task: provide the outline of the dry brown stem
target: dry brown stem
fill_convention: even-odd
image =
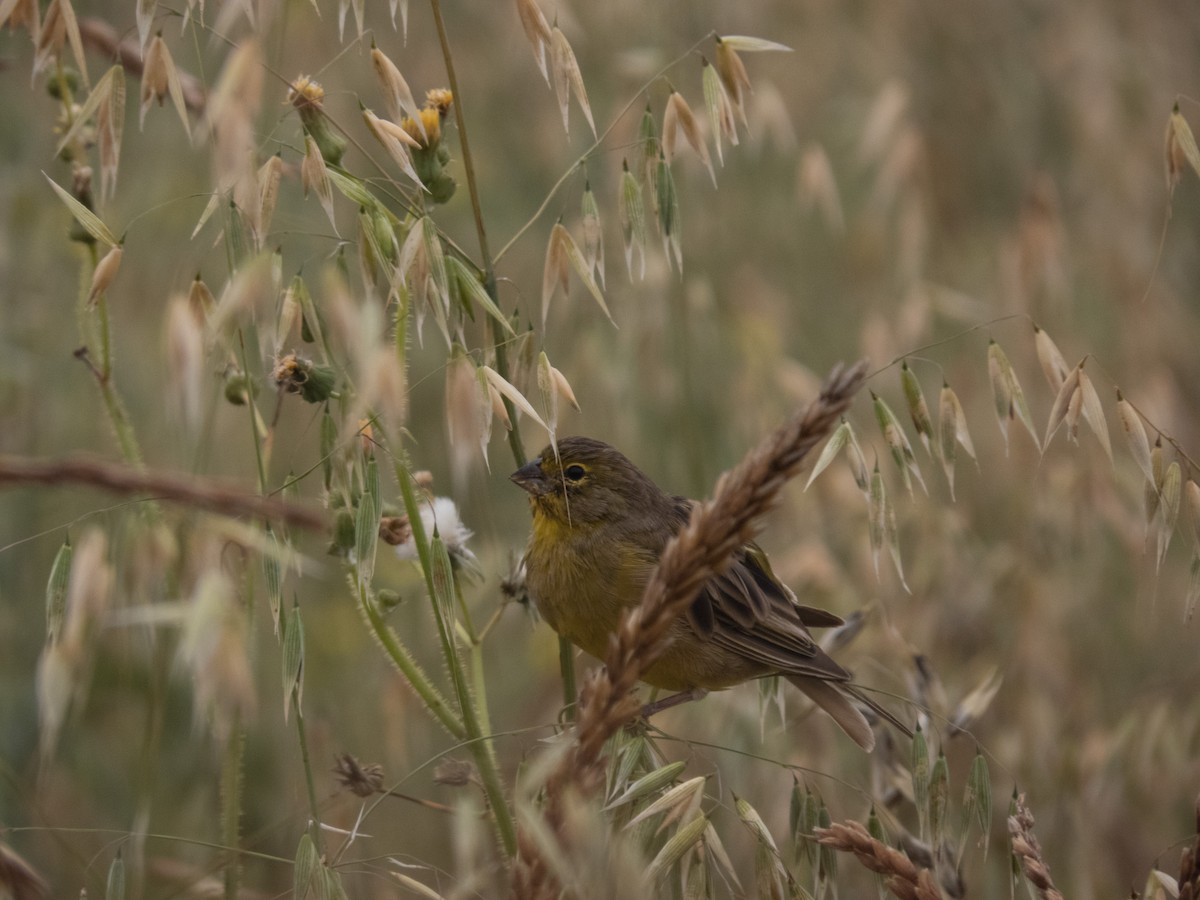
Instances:
[[[640,706],[632,691],[643,673],[666,649],[670,624],[685,610],[708,579],[727,570],[734,552],[754,536],[758,519],[772,507],[785,483],[798,474],[807,454],[829,434],[863,382],[867,366],[863,361],[848,369],[838,366],[827,377],[818,398],[801,414],[788,421],[718,480],[712,499],[694,507],[689,524],[667,544],[638,605],[627,611],[611,641],[604,668],[591,673],[580,695],[576,741],[547,780],[544,814],[552,831],[560,832],[564,792],[591,795],[603,781],[602,749],[606,740],[638,714]],[[519,835],[519,856],[514,868],[513,895],[524,898],[556,897],[561,890],[531,841]]]
[[[80,36],[83,43],[120,64],[125,71],[140,78],[144,70],[144,60],[136,38],[132,37],[122,41],[116,29],[106,21],[92,17],[84,17],[78,21]],[[179,79],[185,105],[194,114],[203,113],[206,105],[206,94],[200,81],[188,73],[179,71]]]
[[[59,460],[44,460],[2,455],[0,459],[0,488],[11,485],[34,484],[51,486],[84,485],[105,489],[120,494],[138,494],[204,509],[227,516],[247,516],[280,522],[295,527],[313,530],[327,530],[330,522],[324,511],[313,507],[249,493],[235,486],[188,476],[140,470],[95,458],[80,456]]]
[[[840,851],[853,853],[860,863],[870,870],[886,877],[884,884],[899,900],[942,900],[942,894],[930,870],[926,868],[918,868],[908,856],[872,837],[863,824],[853,820],[842,823],[835,823],[828,828],[816,829],[817,842]]]
[[[1063,900],[1063,895],[1055,887],[1050,876],[1049,868],[1042,856],[1042,851],[1039,843],[1033,832],[1034,817],[1026,805],[1024,794],[1020,794],[1016,802],[1016,813],[1008,818],[1008,827],[1012,842],[1013,851],[1017,856],[1027,879],[1037,890],[1042,900]]]

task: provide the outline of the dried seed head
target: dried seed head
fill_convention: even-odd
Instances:
[[[412,529],[408,517],[404,515],[384,516],[380,519],[379,534],[380,539],[392,546],[398,546],[412,540]]]
[[[456,787],[461,787],[478,781],[474,766],[468,761],[458,759],[448,758],[438,764],[434,769],[433,778],[434,782],[441,785]]]
[[[425,108],[435,109],[444,118],[448,113],[453,104],[453,92],[447,88],[435,88],[427,91],[425,101]]]
[[[307,403],[322,403],[331,396],[336,380],[336,374],[331,367],[319,365],[308,359],[290,353],[278,360],[271,374],[272,380],[281,391],[300,395]]]
[[[382,790],[384,775],[383,767],[379,764],[363,764],[350,754],[341,754],[336,757],[333,773],[340,784],[358,797],[364,798],[375,794]]]

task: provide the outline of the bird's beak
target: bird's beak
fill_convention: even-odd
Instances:
[[[544,495],[554,490],[554,484],[547,478],[540,465],[540,459],[536,459],[526,464],[510,475],[510,480],[535,497]]]

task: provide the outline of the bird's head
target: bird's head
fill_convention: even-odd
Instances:
[[[533,460],[512,474],[511,480],[529,493],[534,516],[545,516],[558,523],[574,526],[585,526],[603,522],[620,521],[626,517],[650,510],[666,498],[650,479],[617,449],[601,441],[584,437],[569,437],[558,441],[557,454],[553,445],[548,446]]]

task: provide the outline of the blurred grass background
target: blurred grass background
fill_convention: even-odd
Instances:
[[[562,427],[613,441],[668,489],[696,496],[812,390],[830,364],[867,354],[877,367],[928,345],[911,364],[931,397],[946,378],[962,399],[979,454],[979,470],[960,460],[955,504],[935,464],[920,456],[931,495],[909,499],[889,469],[910,595],[885,560],[874,575],[862,499],[840,463],[806,493],[794,486],[763,537],[780,573],[806,601],[841,613],[870,609],[870,627],[841,657],[864,682],[908,697],[915,652],[938,674],[948,710],[997,666],[1005,682],[970,736],[946,740],[956,801],[977,743],[990,756],[997,808],[989,857],[968,851],[966,878],[973,897],[1008,896],[1001,811],[1014,784],[1027,793],[1055,880],[1068,896],[1110,895],[1141,883],[1156,861],[1171,872],[1200,787],[1200,663],[1195,622],[1181,628],[1192,535],[1182,528],[1160,574],[1144,542],[1143,486],[1111,411],[1114,385],[1191,454],[1198,442],[1197,286],[1200,281],[1200,180],[1188,171],[1167,206],[1162,132],[1176,98],[1189,121],[1198,121],[1200,19],[1187,4],[914,2],[611,3],[556,10],[577,53],[600,128],[634,101],[586,170],[604,217],[611,326],[576,283],[535,342],[569,378],[582,407]],[[14,489],[0,501],[0,820],[12,845],[52,880],[55,896],[102,891],[104,872],[144,797],[152,834],[148,855],[211,867],[218,833],[217,749],[194,721],[186,678],[155,686],[144,664],[144,639],[115,628],[103,636],[87,705],[69,722],[55,758],[39,766],[34,679],[44,631],[44,584],[67,525],[100,524],[120,544],[131,510],[107,495],[79,489]],[[54,159],[56,103],[30,81],[28,35],[0,33],[0,452],[37,456],[116,451],[89,372],[73,358],[80,255],[65,238],[70,219],[39,173],[67,181]],[[216,290],[227,274],[213,226],[189,238],[210,191],[208,149],[189,144],[170,110],[151,110],[142,133],[134,123],[137,83],[132,77],[122,172],[105,220],[128,230],[124,266],[111,294],[117,378],[152,468],[254,479],[254,456],[244,409],[222,405],[205,433],[189,437],[166,390],[162,309],[199,271]],[[312,540],[319,571],[290,581],[309,628],[304,705],[330,822],[350,828],[359,805],[323,774],[337,751],[380,762],[400,790],[449,803],[459,789],[433,784],[429,766],[451,747],[370,641],[335,562]],[[591,139],[576,106],[566,139],[552,93],[538,75],[511,3],[451,2],[446,9],[493,250],[524,224]],[[659,117],[670,83],[702,110],[696,54],[640,93],[647,78],[712,30],[779,40],[795,52],[745,57],[755,88],[741,147],[727,148],[716,191],[691,153],[677,163],[685,266],[671,273],[652,232],[646,280],[627,279],[616,220],[617,180],[647,100]],[[743,753],[805,767],[837,818],[866,816],[873,766],[825,721],[763,718],[752,686],[662,716],[692,774],[719,772],[710,789],[721,805],[743,795],[783,834],[791,773]],[[497,435],[490,469],[453,481],[444,415],[444,347],[431,323],[410,358],[411,457],[459,502],[485,573],[468,598],[485,620],[527,532],[526,503],[505,477],[513,464]],[[297,163],[298,123],[283,104],[287,80],[304,71],[323,82],[331,114],[365,141],[356,104],[380,107],[364,43],[338,43],[333,5],[290,2],[273,9],[261,150]],[[1033,353],[1031,319],[1049,331],[1071,363],[1086,354],[1113,428],[1115,469],[1085,429],[1077,449],[1058,437],[1042,458],[1015,426],[1007,454],[993,419],[985,346],[994,337],[1011,356],[1040,424],[1052,402]],[[295,737],[280,715],[277,648],[265,610],[258,610],[253,651],[260,710],[247,730],[245,846],[289,860],[307,815]],[[510,776],[550,732],[561,699],[553,634],[512,609],[484,648],[501,765]],[[450,886],[455,866],[446,816],[395,801],[368,819],[369,851],[432,867],[428,883]],[[577,173],[499,265],[502,307],[537,322],[545,238],[558,215],[575,229],[584,175]],[[293,176],[285,180],[270,242],[282,246],[284,275],[313,271],[334,246],[326,220]],[[374,6],[366,22],[418,93],[445,83],[428,9],[413,2],[406,44]],[[318,418],[312,406],[284,404],[270,481],[316,464]],[[387,560],[376,577],[408,599],[391,621],[438,668],[421,582],[405,563]],[[178,18],[160,5],[161,26],[179,65],[211,85],[226,47],[179,37]],[[845,226],[809,204],[800,168],[815,152],[829,159]],[[436,218],[465,249],[477,247],[460,169],[458,195]],[[247,858],[245,884],[272,897],[291,884],[287,864]],[[365,861],[349,879],[352,896],[391,896],[394,889]],[[161,747],[146,755],[147,697],[167,691]],[[98,2],[78,11],[132,31],[133,5]],[[863,398],[854,422],[885,469],[891,465]],[[731,812],[717,822],[741,865],[754,850]],[[877,374],[869,386],[902,411],[896,368]],[[145,896],[185,896],[161,875],[146,881]],[[526,452],[537,453],[546,437],[526,421]],[[339,226],[352,239],[352,207],[339,200]],[[136,583],[124,562],[117,573],[126,592]],[[353,150],[347,168],[367,169]]]

